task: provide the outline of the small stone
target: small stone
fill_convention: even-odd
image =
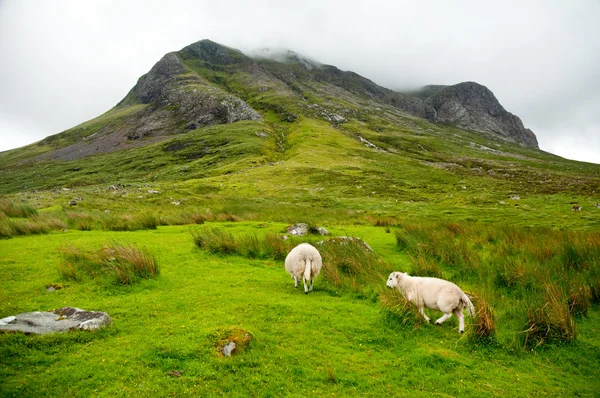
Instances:
[[[224,346],[222,351],[224,356],[231,356],[232,352],[235,350],[236,346],[235,342],[230,342]]]

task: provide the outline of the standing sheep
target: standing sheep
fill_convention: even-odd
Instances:
[[[302,243],[291,250],[285,260],[285,270],[290,273],[295,283],[295,287],[298,287],[298,280],[302,278],[304,285],[305,294],[313,290],[313,280],[320,272],[322,265],[322,259],[317,249],[308,243]],[[307,287],[307,282],[310,282],[310,288]]]
[[[392,272],[387,281],[387,286],[391,288],[397,287],[406,299],[416,305],[421,315],[422,315],[428,323],[430,319],[424,312],[425,307],[431,309],[440,311],[445,314],[434,322],[437,324],[441,324],[455,314],[459,320],[459,332],[464,333],[464,321],[463,308],[466,308],[469,316],[473,317],[475,312],[473,305],[467,296],[458,286],[451,282],[437,278],[423,277],[415,277],[411,276],[406,273],[396,272]]]

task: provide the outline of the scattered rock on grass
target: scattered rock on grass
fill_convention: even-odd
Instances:
[[[19,331],[28,334],[44,334],[74,330],[95,330],[104,327],[112,322],[110,317],[106,312],[88,311],[73,307],[66,307],[48,312],[33,312],[18,314],[18,315],[0,319],[0,331],[9,332]]]
[[[66,287],[61,284],[55,283],[53,283],[46,286],[45,287],[46,291],[51,292],[55,292],[53,291],[64,289],[62,288]]]
[[[254,337],[249,331],[237,328],[233,328],[231,329],[218,331],[211,336],[214,341],[218,352],[220,356],[227,357],[240,354],[242,352],[249,346]]]
[[[355,242],[362,246],[365,250],[369,252],[373,252],[373,250],[365,241],[357,237],[339,236],[337,237],[330,238],[324,241],[317,242],[318,245],[329,244],[346,244],[349,242]]]
[[[328,235],[329,233],[325,228],[321,227],[311,228],[310,224],[302,223],[298,223],[293,225],[292,225],[287,228],[287,232],[292,235],[299,236],[304,236],[311,232],[317,233],[321,235]]]

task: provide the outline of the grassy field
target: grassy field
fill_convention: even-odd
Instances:
[[[594,396],[600,388],[599,375],[600,345],[596,339],[600,328],[600,310],[593,304],[585,317],[576,318],[577,338],[570,342],[555,342],[532,349],[519,346],[519,331],[502,326],[511,308],[498,305],[498,339],[482,344],[458,333],[455,318],[440,326],[405,323],[385,310],[377,298],[384,290],[384,280],[372,286],[377,295],[363,295],[337,286],[321,275],[315,282],[315,291],[307,296],[295,289],[280,260],[233,255],[214,254],[196,247],[191,235],[217,227],[236,237],[281,233],[286,224],[253,222],[208,222],[202,225],[162,227],[139,231],[73,231],[0,240],[0,316],[71,306],[109,312],[115,323],[102,331],[40,336],[0,334],[0,388],[3,396],[132,396],[280,396],[295,395],[342,396],[466,395],[477,396]],[[154,255],[160,264],[160,275],[130,286],[94,280],[75,281],[63,279],[58,272],[65,246],[93,252],[111,243],[135,246]],[[415,265],[405,251],[399,248],[396,235],[384,227],[323,225],[334,235],[360,236],[382,260],[382,268],[412,270]],[[237,329],[249,332],[254,337],[247,349],[236,357],[220,357],[216,347],[220,336]],[[65,288],[47,293],[45,285],[60,282]],[[467,291],[478,288],[476,280],[460,283]]]

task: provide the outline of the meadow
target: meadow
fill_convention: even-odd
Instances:
[[[469,223],[427,225],[418,229],[413,223],[380,219],[371,223],[324,225],[333,236],[358,236],[374,250],[347,256],[358,248],[337,250],[323,246],[324,272],[316,279],[314,292],[305,296],[283,269],[282,251],[303,240],[316,243],[327,238],[315,235],[281,241],[287,223],[252,221],[207,221],[203,223],[132,231],[72,230],[0,240],[1,301],[0,316],[71,306],[109,312],[114,323],[104,330],[40,336],[16,334],[0,334],[2,396],[150,396],[327,396],[403,396],[460,395],[483,396],[594,396],[599,389],[600,344],[596,341],[600,325],[597,291],[586,276],[582,288],[588,292],[585,311],[570,311],[567,291],[557,305],[571,315],[573,335],[543,335],[532,343],[525,340],[530,323],[529,310],[544,308],[531,298],[545,300],[544,281],[537,281],[535,244],[522,244],[523,252],[509,252],[516,247],[507,236]],[[494,331],[487,336],[476,335],[477,321],[467,317],[467,334],[458,335],[456,318],[439,327],[423,323],[384,282],[391,270],[429,272],[451,278],[478,299],[484,291],[493,313]],[[126,284],[109,277],[71,279],[60,269],[72,259],[73,250],[92,255],[112,245],[139,249],[157,260],[159,273]],[[571,236],[572,253],[555,247],[556,263],[566,255],[574,262],[551,279],[564,289],[561,279],[579,273],[598,273],[597,262],[581,262],[575,251],[590,250],[584,257],[597,260],[597,234],[584,231]],[[461,246],[461,235],[473,243],[460,253],[471,253],[473,264],[443,255],[455,250],[433,252],[419,243],[420,237],[438,233],[455,236],[454,244]],[[223,358],[218,349],[222,337],[237,333],[252,336],[247,348],[237,355]],[[494,254],[525,258],[519,270],[505,270],[508,263],[498,263]],[[517,228],[523,243],[540,234]],[[477,268],[479,259],[485,264],[480,273],[464,271]],[[49,293],[44,288],[53,283],[63,288]],[[350,261],[360,256],[360,264]]]

